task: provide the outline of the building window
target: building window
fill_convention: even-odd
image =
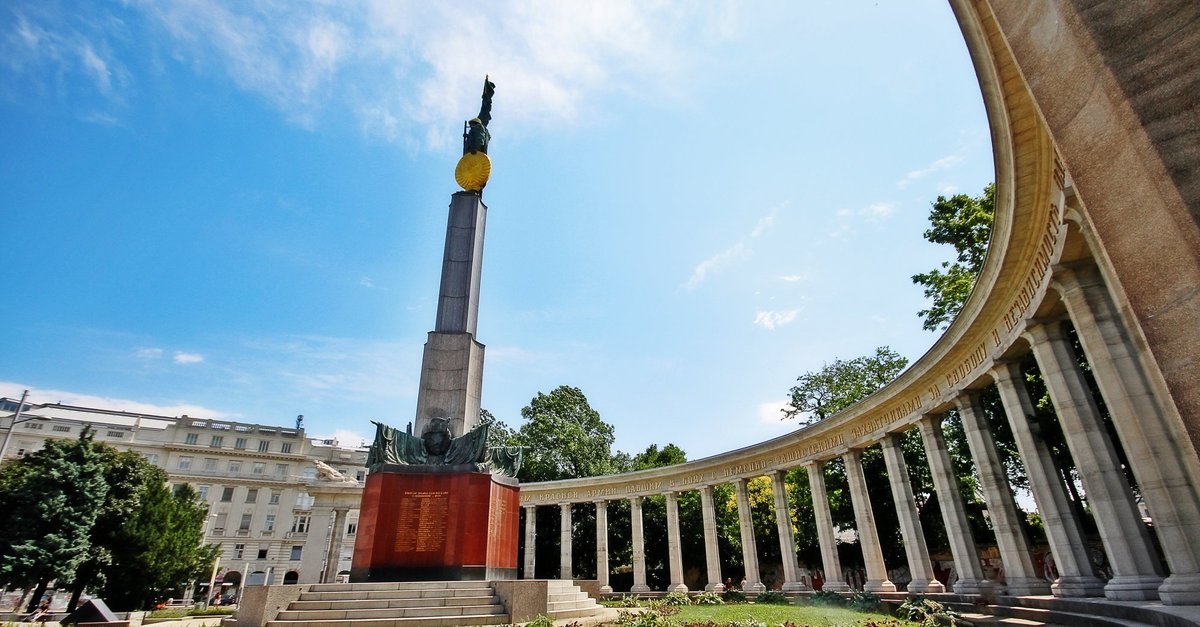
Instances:
[[[303,545],[293,545],[291,548],[290,560],[295,561],[300,561],[303,548]]]
[[[307,533],[311,518],[310,514],[295,514],[293,524],[291,531],[294,533]]]
[[[301,492],[297,496],[295,507],[296,509],[305,510],[311,509],[315,501],[315,497],[310,495],[305,492]]]
[[[24,428],[34,430],[43,430],[44,425],[40,423],[36,422],[28,422]]]
[[[307,467],[303,472],[303,479],[311,481],[316,479],[316,468],[312,467]]]
[[[269,500],[269,504],[276,505],[280,503],[281,496],[281,492],[277,491],[272,491]]]
[[[289,464],[277,464],[275,469],[275,473],[277,476],[284,477],[288,475],[289,468]]]
[[[71,432],[71,427],[63,425],[52,425],[52,431],[56,432],[67,433]]]
[[[258,452],[270,452],[270,441],[266,440],[259,441]]]
[[[264,531],[268,532],[272,532],[274,529],[276,518],[276,514],[268,514],[265,518],[264,527]]]
[[[251,503],[256,503],[257,499],[258,492],[258,488],[248,488],[247,491],[246,503],[253,504]]]
[[[207,501],[210,487],[209,485],[197,485],[196,488],[197,495],[200,501]]]
[[[123,431],[118,431],[110,430],[106,432],[107,437],[114,438],[123,438],[125,435]]]
[[[230,473],[236,474],[241,472],[241,461],[230,461],[228,469]]]
[[[193,457],[189,456],[181,456],[178,461],[178,470],[187,470],[191,468]]]
[[[281,444],[281,453],[292,453],[292,443],[285,442]]]
[[[239,526],[239,531],[248,531],[250,528],[252,520],[252,513],[243,513],[241,519]]]
[[[206,471],[213,472],[217,470],[218,459],[214,458],[205,458],[204,463],[204,470]]]
[[[261,462],[254,462],[252,469],[252,474],[257,475],[261,475],[265,473],[265,463]]]
[[[234,448],[238,450],[245,450],[247,446],[247,438],[241,437],[235,438]]]
[[[220,448],[223,444],[223,436],[219,435],[213,435],[211,439],[210,446],[216,448]]]
[[[268,559],[268,548],[259,549],[257,555],[259,560],[264,560]]]
[[[156,453],[147,453],[143,456],[148,462],[152,464],[157,465],[159,460],[159,455]]]
[[[186,434],[184,443],[186,444],[193,445],[198,443],[199,434],[195,433]]]
[[[244,544],[235,544],[234,546],[233,559],[238,560],[242,559],[244,554],[245,546]]]
[[[235,487],[224,487],[221,498],[221,502],[232,502],[233,498]]]
[[[365,470],[359,470],[357,471],[356,472],[355,477],[358,482],[363,482],[365,479]]]
[[[346,535],[349,536],[355,536],[357,529],[357,522],[352,522],[348,524]]]

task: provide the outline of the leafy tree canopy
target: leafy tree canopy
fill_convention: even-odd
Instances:
[[[913,283],[924,286],[924,296],[930,300],[930,307],[917,313],[923,320],[923,328],[932,331],[946,328],[961,309],[973,287],[986,255],[993,225],[995,183],[986,186],[979,198],[960,193],[949,198],[940,195],[933,203],[929,218],[931,226],[923,235],[929,242],[952,245],[956,252],[955,261],[942,263],[940,268],[912,276]]]
[[[669,466],[683,463],[687,461],[686,453],[679,447],[671,442],[660,449],[656,444],[650,445],[645,451],[634,456],[631,461],[632,470],[641,470]]]
[[[548,394],[539,393],[520,413],[525,420],[513,440],[516,444],[527,447],[519,477],[520,481],[544,481],[603,475],[612,472],[614,468],[611,446],[614,441],[614,428],[602,420],[599,413],[590,406],[586,397],[578,387],[560,386]]]
[[[886,346],[876,348],[874,354],[846,360],[838,359],[824,365],[820,370],[803,374],[798,377],[797,384],[790,389],[790,405],[784,409],[784,419],[803,418],[807,424],[824,419],[870,395],[894,379],[907,366],[908,360]]]

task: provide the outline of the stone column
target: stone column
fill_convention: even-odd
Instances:
[[[725,590],[721,574],[712,486],[702,486],[700,489],[707,571],[707,583],[704,590],[712,592],[721,592]]]
[[[822,461],[813,461],[805,464],[810,485],[815,521],[822,558],[822,567],[824,575],[824,590],[837,592],[850,591],[849,585],[845,582],[834,538],[834,531],[824,479]]]
[[[646,571],[644,545],[642,507],[643,496],[630,497],[632,547],[633,571],[634,582],[631,588],[631,593],[639,593],[651,591],[646,582]]]
[[[972,535],[954,471],[945,444],[941,416],[925,415],[918,423],[936,491],[958,578],[952,587],[954,592],[960,594],[990,594],[992,586],[984,577],[977,549]]]
[[[594,501],[596,508],[596,565],[597,579],[600,586],[599,590],[601,594],[611,593],[612,589],[609,583],[608,540],[607,501],[602,500]]]
[[[864,473],[861,464],[861,450],[850,450],[843,455],[855,516],[857,530],[867,572],[867,580],[864,585],[864,590],[868,592],[896,592],[896,586],[888,579],[886,566],[883,558]]]
[[[751,508],[748,497],[747,487],[748,479],[742,478],[735,481],[736,496],[739,518],[740,535],[742,543],[745,572],[745,581],[744,592],[757,594],[766,590],[761,581]]]
[[[784,576],[785,581],[782,588],[784,592],[807,590],[806,586],[799,576],[796,558],[796,549],[786,491],[785,476],[785,471],[777,470],[771,474],[773,494]]]
[[[683,575],[678,508],[678,497],[676,492],[672,491],[665,494],[666,504],[666,514],[668,530],[668,538],[669,560],[670,582],[667,588],[667,592],[687,592],[687,588],[683,581]]]
[[[320,581],[327,583],[331,583],[335,581],[338,572],[341,552],[341,547],[344,537],[346,517],[348,512],[348,508],[334,508],[331,514],[330,542],[327,549],[325,570]]]
[[[526,517],[525,522],[524,570],[524,579],[535,579],[536,553],[536,521],[537,505],[524,505]]]
[[[935,578],[915,499],[911,486],[911,481],[900,443],[901,434],[889,434],[881,440],[882,448],[889,476],[889,481],[902,533],[911,579],[907,587],[908,593],[945,593],[945,586]]]
[[[1096,267],[1061,269],[1056,276],[1064,302],[1073,321],[1100,391],[1108,408],[1153,521],[1155,530],[1171,573],[1159,589],[1161,601],[1170,604],[1200,604],[1200,498],[1196,483],[1195,451],[1177,414],[1169,411],[1174,406],[1158,400],[1134,344]]]
[[[1057,324],[1031,325],[1027,333],[1073,458],[1080,475],[1114,575],[1105,586],[1105,597],[1114,600],[1148,600],[1158,598],[1157,589],[1162,583],[1157,554],[1136,504],[1095,401],[1062,329]]]
[[[1015,363],[999,363],[990,373],[1000,394],[1019,454],[1024,464],[1032,492],[1045,528],[1059,577],[1050,585],[1054,596],[1067,597],[1103,596],[1103,583],[1095,574],[1086,547],[1085,536],[1073,511],[1065,488],[1044,439],[1034,432],[1030,420],[1035,414],[1035,409],[1024,383],[1024,376],[1019,365]]]
[[[572,540],[572,503],[560,503],[561,516],[560,521],[560,566],[559,579],[566,580],[573,580]]]
[[[977,394],[967,393],[957,396],[955,401],[977,471],[993,528],[1005,573],[1008,594],[1015,596],[1043,595],[1049,593],[1049,585],[1036,574],[1028,544],[1021,525],[1021,517],[1007,479],[1007,475],[999,456]]]

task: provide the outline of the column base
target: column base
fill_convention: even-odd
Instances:
[[[1055,597],[1067,598],[1104,597],[1104,582],[1095,576],[1073,576],[1069,577],[1063,576],[1052,583],[1050,587],[1051,592]]]
[[[631,587],[630,592],[635,594],[640,593],[647,593],[652,591],[648,585],[642,584],[636,584]]]
[[[864,591],[873,593],[880,592],[896,592],[897,589],[894,583],[889,580],[883,579],[885,580],[868,580],[864,585]]]
[[[743,592],[747,593],[758,594],[766,591],[765,585],[760,582],[747,582],[747,583]]]
[[[990,596],[994,594],[995,590],[995,583],[988,580],[978,579],[961,579],[953,584],[952,589],[955,594],[965,594],[985,596]]]
[[[1183,574],[1174,574],[1169,576],[1158,589],[1160,600],[1167,605],[1200,605],[1200,573],[1187,573]]]
[[[601,585],[598,591],[602,594],[609,594],[613,593],[613,588],[608,585]]]
[[[805,583],[801,581],[791,581],[783,583],[782,590],[784,593],[795,592],[808,591],[809,589]]]
[[[666,588],[666,592],[670,593],[673,592],[678,592],[687,593],[688,589],[686,585],[680,583],[670,585]]]
[[[710,592],[721,593],[725,591],[725,586],[721,583],[707,583],[704,589],[706,592]]]
[[[1104,589],[1105,598],[1112,600],[1128,601],[1147,600],[1155,600],[1159,598],[1158,589],[1163,583],[1163,578],[1156,575],[1133,575],[1127,576],[1115,577],[1109,580]]]
[[[822,589],[825,591],[836,592],[849,592],[852,590],[846,581],[825,581]]]
[[[922,580],[914,579],[908,583],[906,591],[910,593],[924,594],[941,593],[945,593],[945,586],[938,580],[931,578],[927,580]]]
[[[1039,596],[1051,593],[1050,584],[1039,578],[1023,577],[1019,578],[1011,577],[1006,580],[1007,594],[1011,596]]]

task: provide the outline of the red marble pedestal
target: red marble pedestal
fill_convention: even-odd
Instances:
[[[486,473],[453,470],[454,466],[387,466],[368,475],[362,498],[350,578],[354,582],[516,579],[520,486],[515,479]]]

